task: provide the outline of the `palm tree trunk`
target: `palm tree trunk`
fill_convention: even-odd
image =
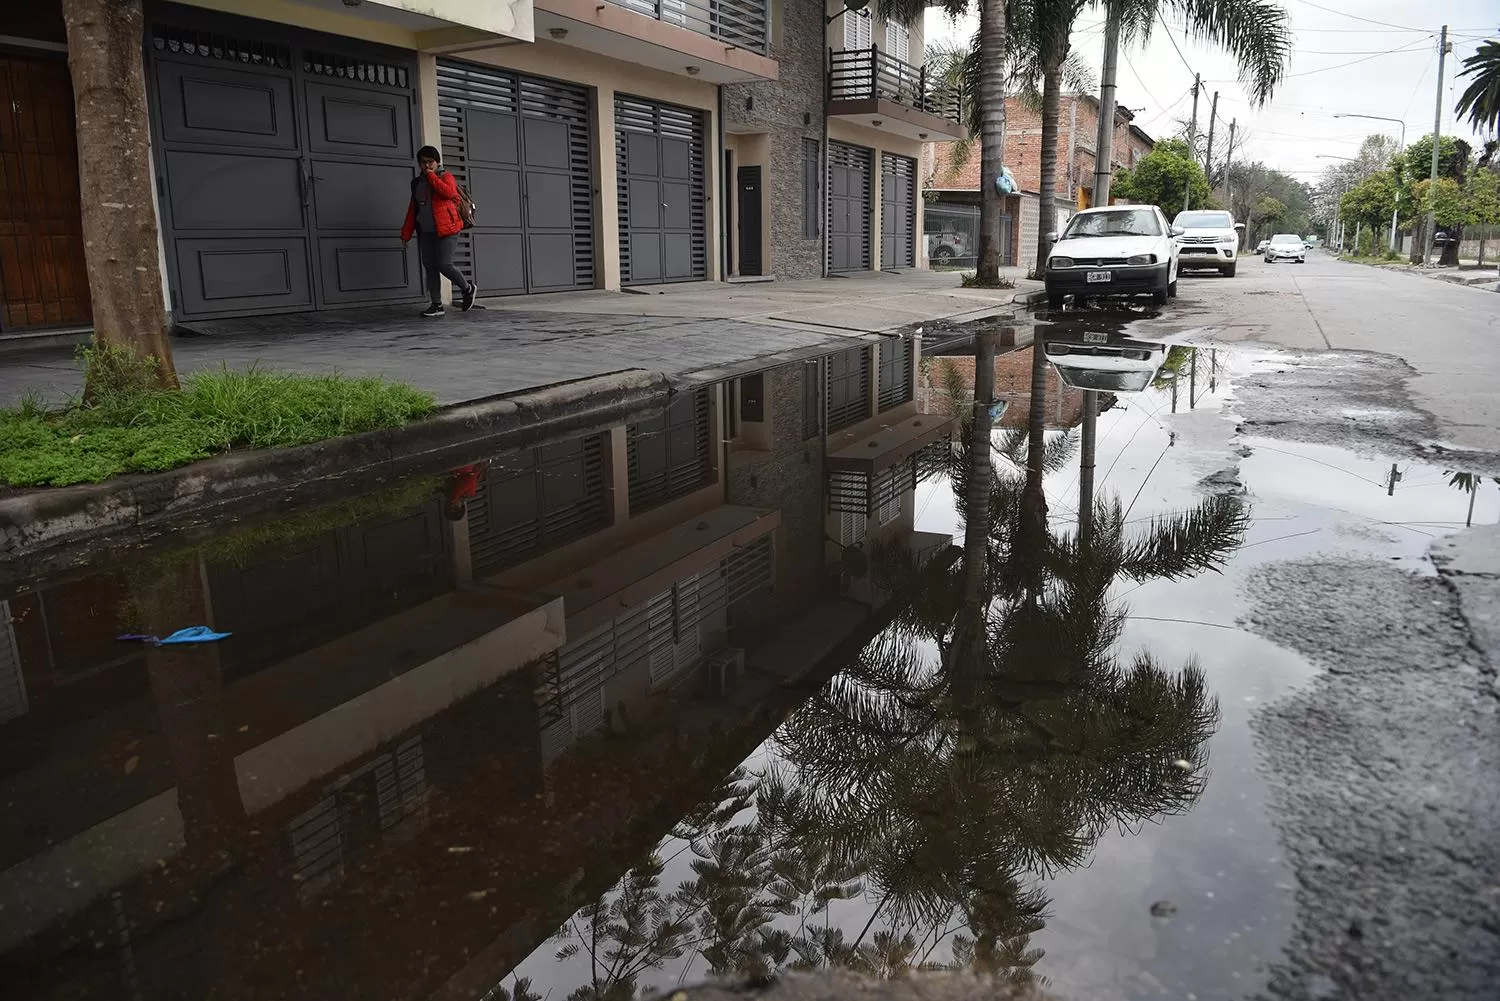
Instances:
[[[977,280],[982,284],[996,282],[1001,258],[1000,235],[1001,196],[996,185],[1002,168],[1005,119],[1005,72],[1006,0],[980,0],[980,21],[981,63],[978,100],[980,116],[981,167],[980,172],[981,197],[977,271]]]
[[[92,302],[95,347],[115,350],[90,367],[88,390],[93,391],[99,378],[123,378],[135,388],[178,386],[168,336],[159,259],[156,217],[151,188],[148,117],[143,62],[144,17],[141,0],[62,0],[74,95],[85,258]],[[111,365],[116,355],[153,360],[152,364]]]
[[[969,455],[970,468],[966,486],[961,603],[950,653],[950,665],[961,701],[969,704],[977,686],[985,626],[986,582],[988,575],[989,509],[992,486],[992,437],[997,331],[987,330],[976,335],[974,399],[970,432]]]
[[[1050,250],[1047,234],[1055,229],[1055,197],[1057,186],[1057,139],[1060,123],[1061,59],[1049,60],[1044,75],[1041,127],[1040,178],[1040,204],[1036,260],[1039,277]]]
[[[1038,327],[1032,347],[1032,362],[1028,424],[1028,448],[1026,478],[1022,493],[1018,545],[1021,560],[1031,581],[1027,589],[1034,594],[1040,586],[1042,551],[1046,543],[1048,508],[1043,488],[1048,374],[1049,370],[1041,328]]]

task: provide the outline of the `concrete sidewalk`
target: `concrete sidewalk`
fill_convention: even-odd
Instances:
[[[173,345],[176,366],[183,375],[222,365],[318,373],[335,371],[403,380],[433,392],[442,405],[461,403],[634,369],[663,373],[673,385],[702,384],[777,364],[826,354],[868,338],[932,320],[959,322],[1019,308],[1013,301],[1034,286],[1016,269],[1005,269],[1018,284],[1014,290],[963,289],[959,273],[922,271],[865,274],[811,281],[734,284],[696,283],[617,292],[588,292],[482,300],[483,309],[427,320],[411,305],[199,322],[188,326],[197,336],[177,336]],[[29,393],[59,407],[82,390],[81,374],[69,349],[51,348],[0,356],[0,406],[13,406]]]

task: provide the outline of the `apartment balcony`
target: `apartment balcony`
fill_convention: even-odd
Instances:
[[[828,474],[828,511],[872,516],[922,480],[945,469],[941,456],[949,449],[949,441],[957,425],[956,418],[919,413],[859,437],[853,431],[829,435],[826,462]]]
[[[905,63],[873,47],[866,50],[830,50],[827,80],[828,116],[864,125],[919,141],[951,141],[966,138],[967,130],[962,127],[960,94],[956,89],[928,80],[926,68]]]
[[[768,0],[535,0],[536,35],[600,55],[717,84],[737,83],[777,79],[777,63],[769,57],[769,29]]]

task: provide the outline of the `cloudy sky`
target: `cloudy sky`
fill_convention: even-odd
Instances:
[[[1246,155],[1310,181],[1332,161],[1318,156],[1354,156],[1362,139],[1371,132],[1400,133],[1398,123],[1334,117],[1338,113],[1379,115],[1404,120],[1408,143],[1432,129],[1437,80],[1437,37],[1442,24],[1448,24],[1454,51],[1447,58],[1443,81],[1443,132],[1478,141],[1466,126],[1456,126],[1453,108],[1464,86],[1455,84],[1455,73],[1483,39],[1500,37],[1500,3],[1488,0],[1284,0],[1295,43],[1287,77],[1267,106],[1254,110],[1239,83],[1234,60],[1216,50],[1184,38],[1180,18],[1174,31],[1158,26],[1148,45],[1124,48],[1118,76],[1120,104],[1137,112],[1136,123],[1156,138],[1174,131],[1173,119],[1191,114],[1193,73],[1201,73],[1205,84],[1199,106],[1200,129],[1206,128],[1212,94],[1218,90],[1219,136],[1233,119],[1247,138]],[[1072,44],[1098,76],[1102,60],[1103,12],[1087,9],[1080,19]],[[927,11],[928,42],[972,37],[975,20],[954,24],[938,11]]]

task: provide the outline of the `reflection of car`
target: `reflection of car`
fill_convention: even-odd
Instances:
[[[1184,231],[1177,239],[1179,250],[1179,267],[1183,269],[1200,268],[1216,268],[1224,276],[1231,277],[1235,274],[1241,224],[1236,224],[1230,212],[1217,210],[1195,210],[1178,213],[1172,224]]]
[[[972,256],[967,235],[959,231],[950,230],[942,232],[926,233],[928,259],[934,263],[945,263]]]
[[[1259,242],[1255,251],[1259,254],[1264,254],[1270,242],[1268,238]]]
[[[1046,338],[1045,345],[1047,358],[1057,370],[1062,381],[1073,388],[1114,392],[1140,392],[1149,388],[1166,359],[1167,349],[1165,344],[1110,336],[1104,333],[1083,332],[1082,339],[1071,337],[1064,339]]]
[[[1291,260],[1297,263],[1305,263],[1306,255],[1306,248],[1303,240],[1295,234],[1278,234],[1273,236],[1264,254],[1266,263],[1274,263],[1279,260]]]
[[[1055,238],[1046,263],[1044,281],[1049,307],[1061,308],[1065,294],[1073,294],[1075,301],[1102,296],[1150,294],[1157,305],[1176,295],[1177,253],[1170,225],[1156,206],[1135,205],[1089,208],[1073,215],[1060,235]]]

